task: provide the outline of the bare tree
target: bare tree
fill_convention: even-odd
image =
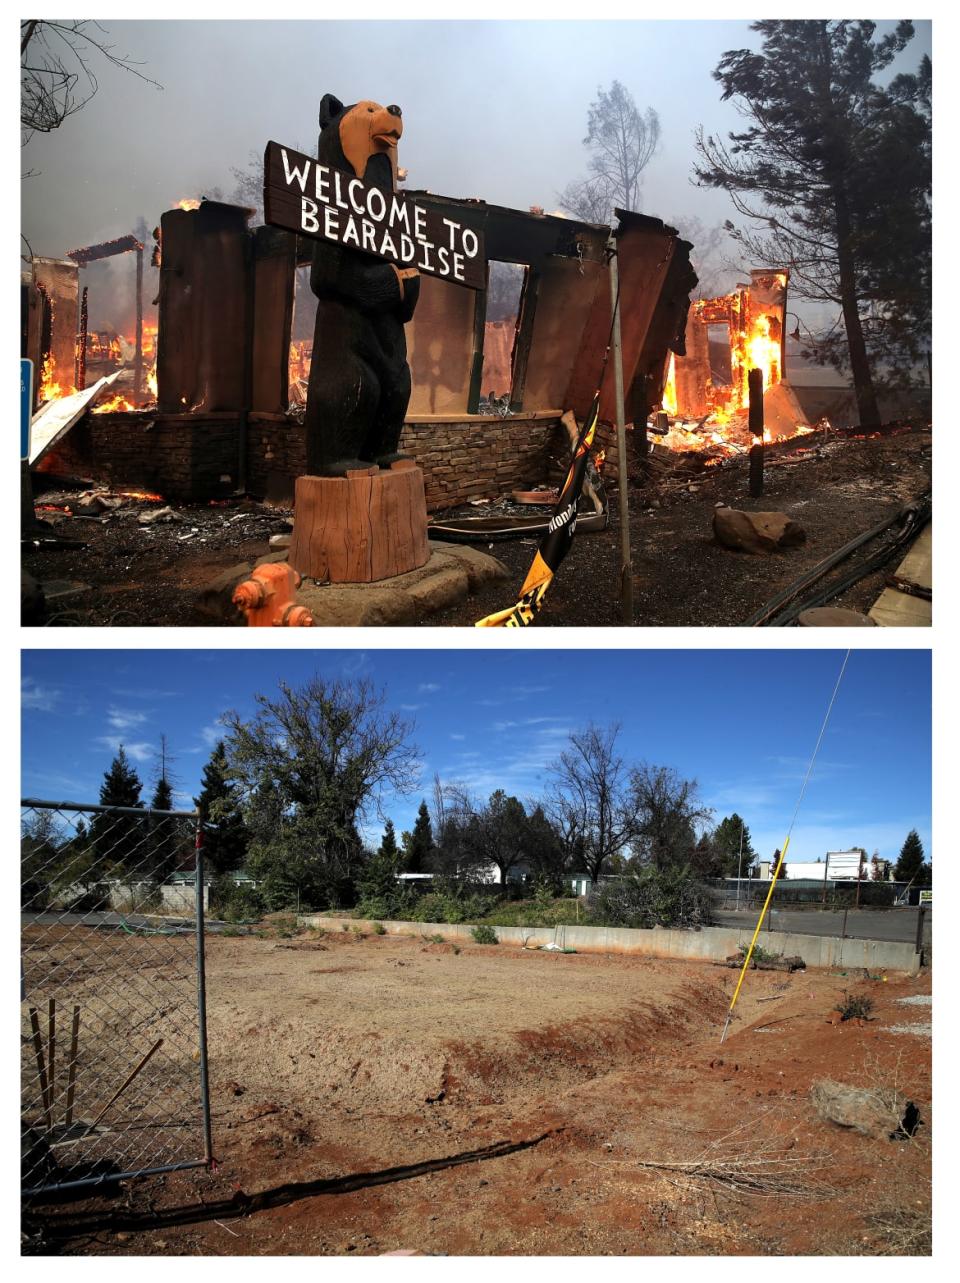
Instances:
[[[697,780],[685,780],[672,768],[642,763],[631,770],[629,783],[630,809],[637,825],[632,840],[634,857],[640,862],[651,865],[659,871],[690,863],[693,859],[700,829],[712,818],[712,812],[699,800]]]
[[[609,222],[614,208],[639,210],[642,173],[656,151],[660,136],[660,117],[652,107],[641,113],[629,91],[615,79],[608,90],[598,88],[597,97],[589,107],[587,133],[582,143],[589,151],[588,179],[571,182],[559,198],[564,208],[586,221]]]
[[[552,779],[552,788],[548,804],[551,815],[570,852],[573,861],[596,882],[610,860],[628,847],[638,834],[637,821],[632,802],[627,767],[615,749],[620,730],[619,722],[602,728],[590,723],[584,731],[570,733],[567,748],[548,769]]]
[[[99,87],[94,64],[99,58],[159,89],[163,87],[142,73],[129,55],[115,53],[115,46],[107,43],[108,31],[97,22],[89,20],[31,20],[21,20],[21,141],[24,146],[35,133],[48,133],[60,127],[68,117],[80,110],[95,94]]]

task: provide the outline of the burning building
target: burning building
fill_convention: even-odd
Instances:
[[[162,247],[156,351],[156,406],[129,413],[127,404],[106,404],[103,413],[86,415],[51,449],[41,466],[47,470],[84,473],[186,499],[223,498],[238,491],[277,498],[292,496],[294,479],[306,470],[304,431],[297,409],[305,391],[313,345],[291,333],[301,266],[310,260],[313,242],[273,226],[248,227],[251,210],[222,202],[205,201],[164,212],[158,239]],[[435,277],[422,276],[419,306],[406,332],[413,389],[401,445],[424,469],[428,508],[435,510],[545,482],[570,445],[560,417],[569,409],[582,418],[590,407],[609,338],[611,305],[607,252],[610,228],[560,217],[416,192],[415,200],[484,234],[488,261],[513,264],[522,274],[518,313],[508,354],[502,354],[504,392],[500,414],[482,413],[487,291],[467,290]],[[649,412],[660,403],[668,353],[683,354],[690,292],[696,284],[687,242],[659,219],[618,211],[616,228],[622,321],[622,353],[626,411],[642,453]],[[602,384],[601,422],[615,421],[613,376]]]
[[[686,324],[683,356],[670,354],[665,372],[661,405],[670,425],[659,438],[666,447],[676,450],[717,449],[735,454],[749,444],[747,417],[749,404],[748,377],[751,369],[759,369],[763,377],[766,440],[802,435],[811,430],[785,376],[785,333],[788,274],[785,270],[758,269],[751,272],[751,282],[722,297],[692,301]]]

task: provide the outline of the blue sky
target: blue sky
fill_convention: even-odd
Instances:
[[[251,713],[256,692],[274,693],[281,677],[295,685],[318,671],[328,677],[367,677],[385,691],[387,706],[410,720],[422,762],[421,788],[408,798],[384,798],[385,810],[400,831],[410,827],[421,797],[429,797],[433,775],[463,783],[484,798],[498,786],[524,799],[543,792],[548,764],[558,756],[569,733],[589,723],[622,722],[620,748],[625,759],[670,766],[699,782],[702,797],[719,819],[735,810],[745,818],[762,857],[782,843],[842,660],[842,652],[825,650],[555,650],[482,652],[475,650],[24,650],[22,654],[23,794],[51,800],[96,801],[103,773],[121,741],[145,782],[154,779],[154,752],[163,733],[174,755],[182,805],[190,805],[225,709]],[[852,653],[791,843],[793,860],[816,859],[826,851],[857,845],[894,859],[909,829],[916,827],[930,855],[930,657],[928,651],[865,650]],[[374,813],[367,832],[373,838],[381,829]]]

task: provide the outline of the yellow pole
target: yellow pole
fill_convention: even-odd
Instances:
[[[788,835],[779,854],[779,858],[775,867],[770,886],[764,903],[748,950],[746,954],[728,1012],[722,1036],[720,1041],[723,1042],[742,986],[746,971],[751,961],[753,952],[783,864],[790,839]]]
[[[727,1015],[721,1039],[722,1044],[728,1030],[732,1016],[755,946],[781,870],[792,833],[826,730],[851,652],[848,648],[846,653],[827,709],[813,753],[804,778],[786,839],[781,850],[750,946],[744,961]]]

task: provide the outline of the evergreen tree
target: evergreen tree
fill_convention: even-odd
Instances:
[[[194,801],[204,825],[204,865],[209,876],[240,869],[244,863],[250,838],[241,810],[236,786],[229,777],[229,766],[224,740],[219,740],[203,770],[201,791]]]
[[[894,871],[895,880],[909,882],[916,880],[921,874],[924,863],[924,851],[921,839],[915,829],[911,829],[906,838],[901,849]]]
[[[699,182],[727,191],[738,213],[759,230],[728,226],[750,261],[790,268],[790,289],[801,297],[836,306],[845,328],[845,352],[829,341],[822,354],[839,366],[849,364],[862,427],[880,422],[876,396],[877,366],[896,363],[901,377],[930,353],[931,201],[930,61],[922,58],[915,75],[900,74],[881,85],[877,80],[914,36],[913,24],[902,20],[893,32],[877,40],[874,21],[806,20],[762,20],[751,25],[762,37],[762,48],[732,50],[724,54],[714,74],[747,123],[726,142],[698,131]]]
[[[144,834],[142,819],[134,815],[112,812],[97,812],[91,822],[90,833],[95,856],[92,872],[99,877],[124,873],[135,874],[148,853],[142,846]],[[100,805],[107,807],[142,808],[141,793],[142,783],[121,745],[109,768],[105,773],[99,796]]]
[[[735,812],[719,823],[713,834],[720,866],[719,877],[736,877],[740,867],[742,877],[749,877],[751,867],[759,857],[753,847],[749,829],[739,815]],[[741,858],[741,833],[742,835],[742,861]]]
[[[419,807],[412,833],[404,833],[403,851],[404,855],[403,871],[411,873],[425,873],[429,871],[435,850],[430,813],[426,801],[422,800]]]
[[[387,819],[380,847],[377,851],[367,862],[359,879],[359,887],[364,898],[369,899],[375,898],[388,899],[396,896],[398,888],[396,876],[402,861],[401,851],[397,843],[393,821]]]
[[[175,819],[168,816],[151,817],[149,819],[149,846],[151,854],[151,872],[153,880],[163,882],[177,869],[180,853]],[[169,781],[162,773],[157,780],[150,804],[150,811],[168,811],[173,809],[173,790]]]

